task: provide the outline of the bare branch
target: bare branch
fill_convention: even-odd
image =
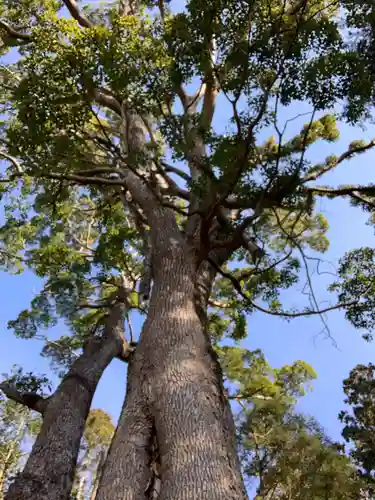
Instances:
[[[47,178],[52,179],[72,181],[76,182],[80,184],[87,185],[93,184],[94,185],[108,185],[121,186],[125,187],[126,185],[124,181],[114,179],[110,179],[99,177],[83,176],[72,174],[48,173],[44,173],[33,176],[36,178]],[[8,178],[4,179],[0,179],[0,183],[12,182],[16,178],[21,177],[27,173],[17,174],[19,173],[11,175],[12,176]]]
[[[131,345],[134,341],[134,331],[132,323],[130,319],[129,313],[128,315],[127,313],[126,318],[129,330],[129,335],[130,339],[129,343],[131,343]]]
[[[317,179],[334,168],[345,160],[349,159],[356,154],[364,152],[374,147],[375,145],[375,138],[365,145],[354,148],[350,148],[342,154],[335,160],[331,162],[327,163],[323,165],[315,171],[308,174],[302,179],[302,183],[306,183],[306,182],[315,180]]]
[[[104,89],[99,89],[97,88],[92,91],[92,98],[99,104],[111,110],[117,114],[117,115],[121,116],[121,105],[117,99],[108,91]]]
[[[43,415],[47,407],[48,402],[48,398],[44,398],[36,393],[32,392],[23,392],[10,385],[4,382],[0,384],[0,390],[5,394],[7,398],[12,400],[29,408]]]
[[[156,167],[159,175],[164,180],[166,185],[163,189],[164,192],[173,196],[179,197],[185,200],[190,201],[190,193],[187,191],[179,187],[177,183],[173,179],[169,177],[164,168],[160,166],[158,162],[154,162]]]
[[[2,157],[10,161],[14,167],[16,171],[20,174],[23,174],[24,172],[20,164],[16,158],[1,150],[0,151],[0,157]]]
[[[280,264],[287,260],[292,254],[292,250],[290,250],[287,254],[280,259],[276,261],[272,264],[266,268],[258,269],[259,268],[250,269],[246,269],[242,271],[239,272],[239,274],[236,274],[236,278],[240,281],[247,279],[252,276],[268,272],[276,267]]]
[[[96,168],[87,169],[76,171],[74,173],[75,175],[84,176],[91,176],[95,174],[121,174],[120,170],[108,167],[98,167]]]
[[[239,395],[228,396],[229,401],[230,400],[241,401],[245,399],[251,399],[266,400],[270,400],[274,399],[270,396],[266,396],[258,394],[237,394]]]
[[[230,280],[238,294],[252,307],[262,312],[266,313],[270,315],[288,318],[293,318],[307,316],[317,315],[321,315],[327,312],[351,306],[357,302],[353,301],[344,303],[340,303],[333,306],[330,306],[320,310],[308,310],[297,312],[292,312],[272,310],[263,307],[255,303],[246,295],[241,286],[239,282],[233,275],[222,270],[211,258],[207,259],[212,266],[216,269],[221,276]]]
[[[228,302],[216,300],[214,299],[210,299],[208,300],[208,304],[211,308],[212,307],[223,309],[227,309],[232,307],[228,304]]]
[[[229,246],[235,245],[242,246],[250,252],[254,263],[258,262],[266,253],[256,244],[254,238],[246,234],[246,230],[254,220],[258,218],[261,212],[259,204],[257,208],[251,216],[245,218],[237,228],[233,228],[231,219],[224,209],[220,208],[217,218],[221,226],[233,233],[232,237],[230,239],[223,242],[214,242],[212,247]]]
[[[84,16],[84,15],[79,8],[76,1],[74,0],[63,0],[63,2],[69,11],[71,15],[80,25],[81,26],[87,28],[91,28],[95,26]]]
[[[201,122],[201,126],[205,129],[208,129],[211,125],[215,110],[216,99],[219,92],[219,83],[217,80],[215,72],[216,45],[214,37],[208,43],[209,58],[210,56],[209,71],[207,75],[206,73],[204,88],[202,89],[204,96],[200,122]]]
[[[350,196],[352,197],[352,199],[356,200],[365,205],[374,209],[375,209],[375,203],[354,193],[353,192]]]
[[[305,190],[319,196],[325,196],[333,198],[339,196],[350,196],[358,194],[356,193],[361,193],[365,195],[371,196],[375,196],[375,185],[360,186],[358,185],[349,185],[336,188],[330,187],[319,186],[305,187]]]
[[[318,310],[310,310],[302,311],[294,313],[283,311],[276,311],[270,310],[259,305],[253,302],[250,303],[254,308],[262,312],[266,313],[270,315],[289,318],[293,318],[300,317],[316,315],[321,315],[327,312],[355,305],[355,301],[350,301],[352,302],[341,303]]]
[[[163,161],[162,160],[161,164],[164,168],[165,172],[169,173],[173,173],[179,176],[187,182],[191,182],[191,177],[185,172],[184,172],[176,167],[173,166]]]
[[[29,43],[32,39],[31,35],[26,33],[21,32],[17,30],[12,27],[6,22],[4,20],[0,20],[0,28],[3,28],[7,33],[10,37],[21,40],[27,43]]]

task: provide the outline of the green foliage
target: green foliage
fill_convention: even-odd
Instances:
[[[372,331],[375,325],[375,304],[374,300],[375,294],[375,276],[374,272],[375,256],[375,250],[371,248],[366,247],[349,252],[341,259],[338,271],[338,280],[330,286],[329,290],[337,292],[339,301],[346,304],[346,318],[357,328],[366,330],[363,336],[367,341],[372,339]]]
[[[88,449],[93,450],[99,446],[108,447],[114,434],[115,428],[110,416],[101,409],[92,409],[87,419],[84,434],[84,439]]]
[[[233,230],[245,221],[247,208],[255,209],[264,200],[263,208],[248,232],[267,253],[256,265],[247,251],[239,250],[231,257],[238,265],[234,272],[249,300],[240,299],[231,282],[219,276],[213,287],[212,299],[226,307],[213,306],[209,313],[209,333],[216,342],[228,337],[238,342],[246,336],[246,315],[255,311],[252,302],[259,298],[274,312],[283,312],[282,292],[298,283],[306,250],[325,252],[328,247],[326,218],[314,211],[314,200],[306,191],[302,176],[320,172],[326,164],[312,164],[307,157],[308,148],[320,141],[332,142],[340,137],[335,115],[326,112],[340,98],[346,99],[344,80],[337,67],[345,47],[335,15],[336,9],[319,2],[293,8],[275,0],[269,0],[250,5],[246,2],[188,2],[184,13],[174,14],[167,8],[163,20],[155,5],[140,9],[137,15],[121,16],[112,3],[100,9],[93,6],[83,12],[94,25],[83,30],[74,19],[61,16],[60,4],[50,0],[41,2],[1,2],[2,16],[10,25],[22,23],[22,32],[30,35],[30,42],[21,45],[16,65],[7,66],[9,93],[3,98],[8,110],[0,132],[7,153],[14,157],[26,174],[11,180],[4,190],[5,219],[0,230],[0,262],[6,270],[32,269],[44,282],[44,287],[25,311],[8,324],[20,338],[34,338],[62,321],[68,330],[56,343],[47,343],[43,351],[57,366],[68,367],[89,332],[100,334],[110,295],[122,274],[136,284],[143,270],[144,235],[149,229],[144,221],[140,223],[124,201],[124,189],[118,185],[78,182],[68,176],[93,179],[99,171],[103,179],[121,181],[120,170],[126,165],[148,179],[154,179],[149,166],[152,160],[159,173],[167,156],[186,162],[198,136],[207,148],[201,164],[214,175],[184,180],[188,192],[201,199],[235,197],[242,208]],[[231,100],[233,110],[225,134],[219,133],[198,108],[186,114],[177,107],[180,84],[190,84],[194,78],[216,83],[223,98]],[[126,108],[134,107],[148,123],[149,140],[135,158],[123,144]],[[311,103],[314,113],[293,137],[287,137],[278,124],[279,107],[298,99]],[[122,111],[113,106],[105,106],[95,97],[98,89],[117,102]],[[167,195],[164,201],[186,208],[186,199]],[[275,135],[264,141],[258,140],[258,134],[273,127]],[[16,166],[9,160],[3,176],[13,177]],[[182,229],[187,219],[179,212],[175,217]],[[215,66],[212,70],[212,36],[215,40]],[[133,290],[134,308],[139,310],[138,296]]]
[[[21,392],[26,392],[37,393],[42,396],[47,395],[52,391],[52,387],[50,381],[46,375],[36,374],[32,372],[24,373],[22,367],[14,365],[11,370],[10,374],[2,374],[3,379],[10,385]]]
[[[344,426],[342,434],[346,441],[351,444],[350,454],[358,468],[359,474],[365,479],[369,486],[369,490],[373,493],[375,484],[375,440],[374,436],[375,426],[375,365],[371,363],[368,365],[358,365],[352,369],[348,378],[344,380],[343,386],[346,397],[345,402],[352,409],[343,411],[338,415]]]
[[[229,397],[233,399],[250,399],[258,396],[264,399],[270,398],[281,401],[285,404],[289,405],[296,401],[294,400],[303,395],[308,387],[309,382],[317,376],[311,366],[302,361],[297,361],[291,366],[286,365],[279,369],[272,369],[265,359],[261,351],[251,351],[235,346],[224,346],[216,348],[221,364],[225,378],[230,385]]]
[[[273,498],[285,499],[302,497],[313,500],[327,498],[339,500],[343,498],[358,499],[364,485],[357,476],[355,469],[347,456],[342,453],[342,447],[328,439],[315,421],[302,415],[295,413],[294,408],[299,398],[305,394],[306,387],[315,376],[313,369],[305,363],[299,362],[277,369],[271,369],[260,352],[247,353],[237,348],[226,348],[222,353],[224,372],[236,389],[229,391],[229,397],[241,402],[241,409],[236,417],[238,432],[239,450],[245,478],[258,481],[257,496],[259,500]]]
[[[40,416],[33,413],[23,406],[10,400],[7,400],[0,395],[0,498],[2,499],[7,487],[17,472],[23,466],[24,452],[24,445],[25,439],[29,440],[34,438],[40,430],[41,422]],[[19,386],[20,389],[27,390],[41,386],[35,382],[36,377],[32,375],[31,380],[28,384]],[[19,370],[13,370],[13,375],[19,373]],[[6,376],[8,380],[13,376]]]
[[[100,335],[117,287],[130,283],[131,309],[147,313],[147,305],[140,303],[136,287],[144,271],[148,236],[156,231],[126,179],[130,170],[161,205],[174,209],[174,217],[182,234],[199,213],[201,248],[196,252],[203,260],[220,248],[228,248],[238,234],[258,248],[259,259],[243,244],[221,264],[209,300],[207,330],[221,361],[231,400],[246,400],[244,414],[238,417],[247,475],[255,475],[261,466],[263,487],[280,484],[279,498],[294,498],[297,490],[307,498],[353,498],[357,486],[350,463],[314,424],[292,412],[297,399],[304,394],[316,373],[302,360],[278,369],[270,368],[261,352],[241,349],[238,344],[247,336],[247,317],[257,309],[258,300],[274,314],[294,313],[284,310],[282,292],[298,284],[303,272],[310,279],[306,253],[328,250],[328,220],[315,209],[317,196],[326,196],[310,185],[369,145],[354,140],[342,156],[331,155],[317,164],[310,159],[310,148],[324,141],[330,144],[339,138],[336,113],[330,112],[338,102],[345,104],[345,116],[352,121],[363,117],[373,97],[373,70],[364,77],[373,46],[348,47],[339,19],[340,5],[328,5],[322,1],[295,3],[276,0],[211,2],[188,1],[184,13],[160,12],[150,1],[134,15],[120,15],[115,5],[83,9],[90,26],[79,26],[78,21],[61,15],[61,2],[1,0],[0,17],[25,35],[12,37],[3,25],[0,31],[4,52],[11,46],[18,46],[17,64],[4,64],[0,71],[0,113],[6,117],[0,124],[0,151],[5,162],[0,185],[5,217],[0,228],[0,265],[9,272],[33,271],[42,281],[42,290],[34,297],[29,307],[8,324],[18,337],[35,339],[63,321],[66,331],[58,340],[47,339],[42,354],[49,357],[60,374],[72,363],[89,335]],[[373,328],[372,250],[364,249],[347,255],[341,262],[338,281],[331,288],[347,306],[347,317],[357,328]],[[82,446],[82,474],[91,468],[91,457],[107,446],[114,429],[108,416],[96,409],[89,417]],[[291,137],[280,124],[283,107],[303,101],[311,105],[311,118]],[[372,9],[356,3],[352,11],[342,2],[348,26],[372,25]],[[129,112],[139,114],[137,137],[144,134],[142,148],[131,148]],[[226,101],[230,110],[226,128],[213,120],[217,92],[216,108]],[[44,380],[16,373],[14,382],[41,390]],[[184,87],[197,83],[199,92],[195,96],[181,97]],[[371,41],[372,31],[364,28],[360,38]],[[253,459],[259,445],[263,456]],[[327,196],[341,196],[334,188]]]

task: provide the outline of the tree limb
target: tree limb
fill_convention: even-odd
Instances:
[[[292,318],[324,314],[324,313],[343,308],[355,305],[357,301],[352,301],[344,303],[341,303],[318,310],[309,310],[293,313],[285,311],[274,311],[263,307],[251,301],[251,305],[256,309],[260,311],[270,315],[288,318]]]
[[[221,276],[230,280],[238,294],[252,307],[262,312],[266,313],[270,315],[288,318],[293,318],[305,316],[320,315],[330,311],[354,305],[357,301],[352,301],[344,303],[340,303],[333,306],[330,306],[320,310],[309,310],[292,313],[293,312],[271,310],[263,307],[255,303],[246,295],[241,286],[239,282],[233,275],[222,270],[212,259],[208,258],[208,262],[216,269]]]
[[[245,231],[249,226],[260,214],[260,207],[254,211],[254,214],[244,219],[238,227],[234,228],[233,227],[230,219],[223,209],[219,209],[218,217],[218,223],[226,229],[233,232],[233,236],[225,242],[214,242],[212,246],[220,246],[233,245],[233,243],[238,243],[238,246],[242,246],[250,252],[254,263],[258,262],[265,254],[265,253]]]
[[[81,11],[78,6],[76,1],[74,0],[63,0],[63,2],[69,11],[72,17],[78,22],[80,26],[87,28],[91,28],[95,26],[91,23]]]
[[[208,49],[210,58],[209,73],[206,77],[203,92],[203,103],[200,120],[203,129],[208,129],[211,125],[215,111],[216,99],[219,92],[219,84],[216,77],[214,69],[215,64],[216,50],[216,46],[214,37],[213,36],[208,45],[209,45]]]
[[[187,182],[191,182],[191,177],[185,172],[184,172],[176,167],[173,166],[163,161],[161,163],[166,173],[173,173],[177,175]]]
[[[341,163],[345,160],[350,159],[353,155],[367,151],[375,146],[375,139],[366,144],[355,148],[350,148],[342,154],[334,161],[327,163],[323,165],[315,171],[308,174],[302,179],[302,183],[306,183],[306,182],[315,180],[331,170]]]
[[[361,193],[370,196],[375,196],[375,185],[361,186],[357,185],[349,185],[336,188],[330,187],[319,186],[305,187],[305,190],[319,196],[325,196],[333,198],[335,197],[348,195],[349,196],[355,195],[357,193]]]
[[[32,392],[23,392],[18,390],[5,382],[0,384],[0,390],[5,394],[7,398],[12,400],[27,407],[32,410],[37,412],[43,415],[47,407],[48,399],[41,396],[36,393]]]
[[[95,88],[92,92],[92,99],[102,106],[106,107],[114,112],[121,117],[121,105],[117,99],[108,91],[104,89]]]
[[[126,187],[126,183],[124,181],[115,179],[109,179],[101,177],[82,176],[73,174],[47,173],[32,176],[35,178],[41,178],[63,180],[72,181],[76,182],[80,184],[87,185],[93,184],[94,185],[114,185]],[[12,182],[16,178],[26,175],[26,173],[16,173],[18,174],[13,174],[8,178],[0,179],[0,183]]]
[[[17,172],[17,173],[21,174],[25,173],[24,172],[20,164],[16,158],[1,150],[0,151],[0,157],[2,157],[10,161],[14,167]]]
[[[236,279],[240,282],[240,281],[245,280],[254,275],[256,275],[266,273],[273,269],[288,259],[292,254],[292,250],[289,251],[289,252],[280,259],[276,261],[272,264],[266,268],[260,269],[255,268],[251,269],[246,269],[242,271],[241,272],[240,270],[238,275],[236,275]]]
[[[21,40],[27,43],[31,41],[32,39],[31,35],[26,33],[20,32],[12,27],[6,22],[5,21],[0,19],[0,28],[3,28],[10,37],[13,38]]]

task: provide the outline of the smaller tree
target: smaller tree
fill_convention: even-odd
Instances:
[[[346,397],[345,403],[351,406],[351,410],[342,411],[339,416],[340,420],[344,423],[344,428],[342,434],[346,441],[352,445],[350,454],[358,468],[358,473],[366,480],[370,494],[374,495],[375,489],[375,365],[371,363],[366,366],[360,364],[351,370],[349,377],[343,381],[343,386]]]
[[[4,499],[4,493],[15,474],[22,468],[23,460],[27,454],[26,450],[27,440],[32,440],[39,431],[41,423],[40,416],[22,404],[2,397],[0,392],[0,500]],[[20,369],[14,367],[10,376],[5,376],[9,381],[18,378],[18,385],[20,385],[21,373]],[[29,375],[23,376],[23,387],[26,388],[25,384],[27,378],[29,385],[37,381],[37,377]],[[42,383],[47,379],[42,378],[38,381]]]
[[[89,414],[86,424],[81,445],[81,456],[77,468],[75,482],[73,488],[72,497],[78,500],[84,500],[88,498],[94,500],[95,498],[102,467],[111,441],[115,430],[115,427],[109,415],[101,409],[92,409]]]
[[[240,404],[240,410],[236,415],[238,433],[239,449],[244,475],[248,482],[258,479],[257,500],[288,499],[299,500],[342,500],[343,498],[357,500],[361,493],[361,483],[349,458],[343,454],[342,447],[328,438],[314,419],[295,413],[295,406],[299,398],[303,396],[316,375],[311,366],[301,361],[275,369],[269,365],[260,351],[251,352],[235,347],[223,347],[219,351],[229,387],[228,397]]]

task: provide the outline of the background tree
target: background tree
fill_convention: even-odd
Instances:
[[[368,365],[358,365],[351,371],[349,376],[344,382],[343,386],[346,397],[345,402],[352,409],[343,411],[339,415],[340,420],[344,423],[343,436],[350,445],[350,454],[358,468],[359,475],[365,479],[369,486],[369,491],[374,495],[375,451],[374,433],[375,419],[374,409],[375,397],[375,366],[371,363]]]
[[[19,402],[5,399],[0,392],[0,498],[3,499],[6,490],[16,474],[24,465],[28,447],[40,430],[41,422],[40,416],[36,413],[31,411],[25,406]],[[5,377],[9,380],[18,381],[18,385],[22,385],[24,389],[42,389],[47,381],[46,377],[40,377],[38,381],[34,374],[27,374],[22,376],[22,371],[19,367],[14,367],[12,373]]]
[[[87,419],[82,441],[81,446],[81,455],[79,464],[77,468],[75,482],[75,487],[73,487],[73,497],[78,500],[95,499],[96,494],[102,468],[115,428],[111,420],[110,416],[100,409],[91,410]]]
[[[250,352],[237,348],[224,348],[225,353],[232,352],[227,365],[224,361],[224,372],[231,382],[230,386],[229,397],[240,405],[236,417],[240,455],[244,476],[251,486],[257,484],[257,499],[261,500],[306,498],[311,500],[353,498],[358,500],[364,486],[356,475],[355,467],[343,453],[342,446],[330,440],[314,419],[296,412],[295,406],[300,398],[304,395],[315,375],[311,366],[299,361],[290,366],[274,369],[269,366],[261,352]]]
[[[209,340],[240,339],[246,334],[246,315],[256,310],[291,318],[300,315],[322,314],[313,295],[306,254],[308,248],[325,251],[327,222],[315,209],[315,198],[345,196],[355,199],[373,196],[374,186],[325,187],[314,183],[345,161],[375,145],[355,141],[339,156],[330,156],[318,164],[307,159],[309,147],[320,140],[331,142],[339,137],[335,116],[323,111],[348,97],[348,74],[342,75],[342,59],[349,57],[334,6],[308,2],[293,4],[268,0],[260,3],[188,2],[183,13],[173,14],[166,5],[122,3],[99,9],[78,9],[76,2],[66,0],[64,12],[59,2],[49,0],[16,4],[2,1],[2,42],[18,46],[18,61],[1,69],[6,84],[3,97],[2,154],[8,165],[2,181],[8,216],[2,234],[5,263],[26,260],[49,284],[35,303],[12,324],[16,328],[50,326],[51,311],[69,320],[73,333],[83,317],[75,314],[79,298],[102,298],[102,287],[94,291],[88,285],[112,255],[111,269],[117,268],[115,288],[116,294],[130,253],[128,242],[138,240],[135,260],[140,271],[132,282],[145,302],[147,318],[134,355],[130,357],[126,402],[103,472],[98,499],[115,498],[114,483],[123,497],[144,498],[150,482],[150,454],[156,437],[162,468],[163,498],[245,498],[236,455],[235,431],[223,387],[220,367]],[[67,441],[78,443],[100,372],[96,371],[78,421],[69,426],[45,415],[41,433],[47,454],[31,454],[25,469],[8,493],[10,499],[43,497],[51,499],[67,497],[79,446],[68,450]],[[299,99],[311,104],[312,112],[300,133],[288,135],[280,117],[280,109]],[[301,312],[282,307],[279,292],[298,282],[301,267],[306,276],[310,302]],[[215,109],[228,108],[228,129],[220,130],[213,121]],[[55,416],[64,405],[72,418],[80,402],[55,398]],[[54,262],[61,264],[61,249],[65,249],[64,262],[75,251],[64,281]],[[77,200],[80,204],[67,245],[63,246]],[[92,257],[78,262],[76,235],[80,252],[89,246]],[[86,348],[85,367],[93,369],[95,354]],[[78,395],[76,377],[67,377],[70,391]],[[65,448],[69,461],[52,451],[57,444]],[[109,333],[97,332],[103,348],[108,346]],[[57,469],[69,482],[50,480]],[[353,302],[341,302],[324,310],[353,306]],[[197,91],[189,96],[185,86],[197,82]],[[48,453],[65,462],[57,464],[45,458]],[[186,466],[189,456],[189,475],[181,472]],[[349,109],[355,109],[355,101],[348,99]],[[106,212],[108,224],[100,224]],[[50,285],[58,282],[58,294]],[[56,425],[62,433],[51,432]],[[95,221],[87,213],[93,209]]]

